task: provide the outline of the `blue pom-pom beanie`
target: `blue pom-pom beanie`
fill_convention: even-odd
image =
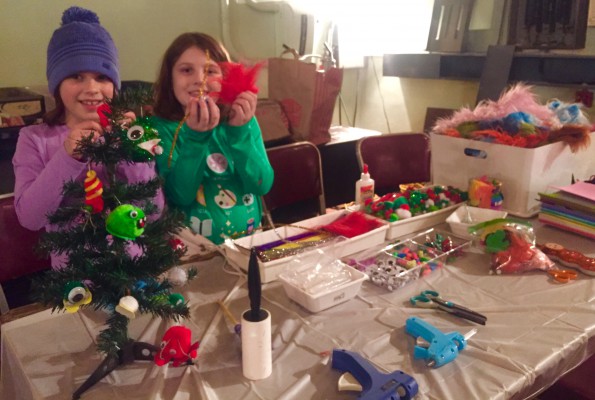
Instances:
[[[119,62],[117,49],[110,35],[100,24],[98,16],[92,11],[78,7],[70,7],[63,13],[61,26],[55,30],[47,48],[47,65],[46,72],[50,93],[54,94],[60,83],[66,78],[74,74],[82,72],[94,72],[106,75],[112,80],[116,88],[120,88]]]

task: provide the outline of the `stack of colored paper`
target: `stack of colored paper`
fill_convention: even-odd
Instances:
[[[541,209],[539,215],[539,220],[545,224],[576,233],[590,238],[595,239],[595,184],[588,182],[577,182],[577,183],[564,187],[557,188],[558,190],[552,193],[539,193],[541,205]]]

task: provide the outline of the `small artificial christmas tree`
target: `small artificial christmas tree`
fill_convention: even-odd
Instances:
[[[166,279],[164,273],[178,264],[185,251],[184,246],[173,235],[183,227],[183,214],[169,210],[159,210],[152,201],[161,186],[159,179],[131,184],[118,178],[117,163],[150,162],[160,151],[158,133],[151,127],[149,117],[140,117],[128,125],[121,125],[126,110],[139,109],[140,105],[151,103],[150,90],[132,89],[121,93],[98,111],[104,132],[101,139],[93,141],[91,136],[79,141],[78,152],[88,162],[89,170],[84,183],[72,181],[64,183],[63,193],[70,201],[48,216],[50,222],[58,227],[57,231],[46,232],[39,245],[41,252],[67,255],[67,262],[63,268],[51,270],[34,282],[33,291],[34,300],[53,306],[53,310],[76,312],[81,306],[107,311],[107,327],[98,336],[98,350],[106,355],[104,362],[73,396],[75,398],[120,364],[138,359],[153,360],[153,354],[139,356],[140,350],[148,349],[152,354],[157,350],[156,346],[134,342],[128,335],[128,323],[137,313],[151,313],[156,316],[177,321],[189,316],[189,308],[179,293],[171,293],[172,283]],[[95,165],[105,165],[108,181],[100,182],[93,169]],[[192,279],[197,272],[191,268],[187,279]]]

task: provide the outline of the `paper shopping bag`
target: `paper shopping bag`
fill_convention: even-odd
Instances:
[[[315,64],[303,62],[297,59],[273,58],[268,60],[269,76],[269,97],[280,102],[289,121],[290,131],[294,140],[306,140],[318,145],[330,141],[329,129],[331,124],[336,100],[340,91],[343,77],[343,70],[339,68],[332,68],[325,70],[319,70]]]

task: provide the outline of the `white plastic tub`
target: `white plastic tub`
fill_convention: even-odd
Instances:
[[[506,211],[489,209],[469,206],[465,204],[461,206],[446,219],[452,232],[464,238],[471,239],[472,235],[468,232],[468,228],[479,223],[501,218],[506,218],[508,213]]]
[[[343,303],[355,297],[359,291],[363,282],[367,279],[367,275],[364,273],[341,263],[342,267],[350,276],[350,281],[337,285],[329,285],[328,289],[315,292],[311,292],[297,286],[289,273],[281,273],[278,277],[281,282],[288,297],[302,306],[311,312],[318,312],[339,304]],[[298,273],[310,273],[315,266],[310,266],[301,269]]]

